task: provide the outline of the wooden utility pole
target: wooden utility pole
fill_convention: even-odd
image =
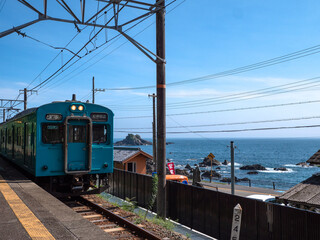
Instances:
[[[149,93],[148,97],[152,97],[153,99],[153,120],[152,124],[153,132],[153,161],[156,169],[157,159],[156,161],[157,156],[157,152],[156,154],[157,149],[155,148],[157,148],[156,133],[156,117],[155,106],[156,108],[155,104],[156,94],[153,93],[152,95],[150,94]],[[154,169],[156,173],[156,171],[158,170]]]
[[[94,81],[94,77],[93,75],[92,82],[92,101],[93,105],[95,102],[95,90]]]
[[[156,14],[156,44],[157,54],[158,58],[156,62],[157,64],[157,165],[158,183],[157,206],[157,213],[159,217],[165,219],[166,215],[166,192],[165,188],[166,184],[166,97],[165,64],[165,4],[165,0],[156,0],[156,4],[158,5],[159,9]]]
[[[95,86],[95,80],[93,76],[92,81],[92,102],[94,105],[95,101],[95,93],[98,92],[105,92],[105,89],[96,89]]]
[[[234,166],[234,143],[232,140],[231,142],[230,148],[231,152],[231,194],[234,195],[235,191],[235,181]]]
[[[24,90],[24,110],[28,109],[27,108],[27,88],[24,88],[23,92]]]

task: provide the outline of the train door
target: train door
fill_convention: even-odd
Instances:
[[[16,140],[15,142],[16,137],[15,128],[16,127],[12,126],[12,158],[14,161],[15,155],[15,146]]]
[[[31,165],[32,155],[32,148],[31,144],[32,144],[31,138],[32,126],[30,123],[25,123],[24,136],[24,141],[25,145],[24,152],[24,165],[28,167]]]
[[[91,171],[91,165],[92,143],[92,125],[90,121],[85,117],[77,117],[77,120],[72,120],[73,117],[68,117],[72,119],[66,119],[67,124],[65,125],[66,127],[65,138],[67,142],[64,146],[65,148],[65,173],[80,173],[87,172]]]

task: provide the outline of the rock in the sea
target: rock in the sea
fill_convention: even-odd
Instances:
[[[221,168],[220,167],[216,167],[216,170],[221,170]]]
[[[210,178],[211,171],[205,171],[201,176],[201,177]],[[222,176],[220,174],[213,170],[212,173],[212,177],[215,178],[219,178]]]
[[[192,170],[192,168],[188,163],[185,167],[185,169]]]
[[[166,145],[170,145],[175,143],[174,142],[166,142]]]
[[[202,167],[211,166],[211,160],[207,157],[205,157],[202,163],[199,163],[199,166]],[[221,165],[221,164],[218,160],[214,159],[212,161],[212,165],[215,166]]]
[[[140,135],[128,134],[128,135],[124,140],[116,142],[114,145],[117,146],[129,146],[146,145],[152,145],[152,142],[151,142],[141,139]]]
[[[239,181],[246,182],[251,180],[248,178],[243,178],[242,179],[238,179]]]
[[[193,175],[189,174],[187,170],[175,169],[175,173],[178,175],[183,175],[189,177],[187,178],[192,178],[192,176]]]
[[[263,166],[259,164],[256,164],[252,165],[248,165],[240,167],[241,170],[265,170],[267,169]]]
[[[225,161],[221,164],[225,165],[228,165],[230,162],[226,160],[223,160]]]
[[[288,169],[284,167],[280,167],[278,168],[274,168],[274,170],[279,171],[288,171]]]
[[[231,182],[231,178],[229,177],[225,177],[220,180],[222,182],[226,182],[230,183]],[[239,182],[239,180],[236,176],[235,178],[235,182]]]
[[[258,173],[257,171],[249,171],[251,172],[247,172],[247,174],[253,174],[251,175],[255,174],[259,174]]]
[[[309,165],[305,162],[301,162],[296,164],[298,166],[307,167]]]

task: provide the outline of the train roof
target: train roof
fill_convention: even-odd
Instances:
[[[48,105],[52,104],[67,103],[72,103],[70,102],[79,103],[88,104],[92,104],[92,103],[78,101],[76,100],[67,100],[65,101],[54,101],[50,103],[45,104],[38,107],[30,108],[21,112],[16,114],[16,115],[11,118],[6,120],[6,122],[4,122],[0,123],[0,125],[14,120],[25,116],[35,112],[40,108],[45,106]],[[96,105],[107,109],[111,111],[112,112],[110,109],[104,106],[98,104],[94,104],[92,105]]]
[[[0,125],[10,121],[12,121],[18,118],[23,117],[37,111],[37,109],[40,107],[36,107],[34,108],[30,108],[25,110],[21,112],[16,114],[16,115],[9,119],[7,119],[7,121],[0,124]]]

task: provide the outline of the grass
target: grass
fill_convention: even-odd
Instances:
[[[174,227],[174,224],[169,220],[164,220],[160,218],[156,217],[150,219],[147,221],[149,221],[155,224],[163,227],[170,231],[173,231]]]

